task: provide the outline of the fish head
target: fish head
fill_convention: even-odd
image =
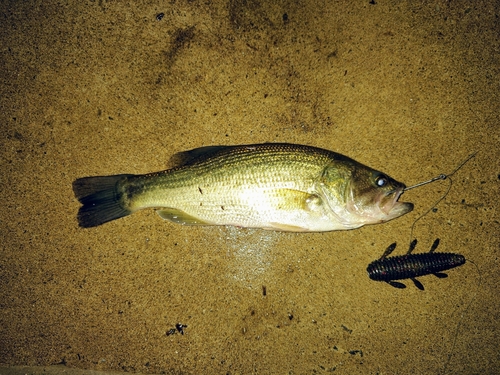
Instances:
[[[397,218],[413,210],[413,204],[408,202],[400,202],[399,199],[405,188],[405,184],[401,183],[381,172],[364,166],[361,166],[354,169],[347,187],[346,198],[346,209],[352,214],[364,220],[365,224],[372,224],[384,222]]]
[[[413,203],[398,201],[406,186],[385,174],[352,160],[336,163],[325,170],[323,177],[323,190],[330,207],[340,219],[346,228],[356,228],[368,224],[382,223],[399,217],[413,210]]]

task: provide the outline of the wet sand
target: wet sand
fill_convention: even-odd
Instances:
[[[499,5],[493,2],[356,2],[186,1],[125,3],[101,0],[78,4],[63,2],[5,2],[1,3],[1,159],[0,354],[0,373],[17,373],[11,366],[37,366],[32,373],[60,373],[62,368],[164,374],[328,373],[343,374],[495,374],[500,366],[499,239],[500,129],[499,114]],[[412,223],[448,190],[446,180],[404,193],[403,200],[415,203],[414,212],[386,224],[349,231],[306,234],[219,227],[189,227],[164,222],[152,211],[144,211],[94,229],[79,228],[75,217],[79,207],[70,184],[78,177],[163,170],[174,153],[206,145],[284,142],[314,145],[340,152],[410,185],[453,170],[469,153],[480,152],[453,176],[453,186],[444,200],[414,226],[418,252],[427,252],[436,237],[442,239],[438,251],[459,252],[472,262],[448,272],[448,278],[422,277],[423,292],[406,279],[406,290],[369,280],[365,269],[391,242],[398,241],[397,255],[406,252]],[[183,324],[183,335],[174,327]]]

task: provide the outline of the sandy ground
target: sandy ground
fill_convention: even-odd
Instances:
[[[500,8],[498,2],[472,2],[326,1],[187,0],[124,2],[100,0],[83,2],[28,1],[0,2],[1,154],[0,361],[0,373],[19,373],[12,366],[58,366],[19,371],[50,374],[70,368],[168,374],[322,374],[500,374],[499,146]],[[410,185],[453,170],[469,153],[480,152],[453,177],[453,188],[437,208],[418,222],[413,233],[419,241],[416,251],[426,252],[435,238],[441,238],[440,251],[459,252],[472,262],[448,272],[448,278],[421,277],[426,291],[419,291],[409,279],[405,290],[369,280],[365,269],[391,242],[398,241],[397,255],[406,252],[412,223],[442,195],[448,186],[445,180],[403,194],[416,207],[414,212],[391,222],[351,231],[309,234],[281,233],[223,227],[186,227],[165,222],[149,210],[91,229],[78,228],[76,217],[79,204],[72,194],[71,182],[81,176],[150,172],[164,169],[171,154],[201,145],[289,142],[313,145],[343,153]],[[184,335],[174,330],[177,323],[185,324]]]

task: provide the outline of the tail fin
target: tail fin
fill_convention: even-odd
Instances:
[[[119,194],[116,187],[118,182],[122,179],[133,175],[121,174],[123,175],[86,177],[78,179],[73,182],[73,190],[76,197],[83,205],[79,210],[77,217],[80,226],[85,228],[94,227],[119,218],[129,215],[131,211],[121,206]]]

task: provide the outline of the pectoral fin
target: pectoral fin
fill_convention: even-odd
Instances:
[[[163,209],[156,211],[162,219],[170,221],[178,224],[187,225],[211,225],[208,223],[190,215],[181,210],[175,209]]]
[[[270,203],[276,208],[283,210],[304,210],[312,212],[320,209],[323,204],[323,199],[319,195],[294,189],[274,189],[267,194],[271,197]]]
[[[315,194],[293,189],[276,189],[271,193],[272,198],[270,202],[273,207],[278,210],[287,212],[294,217],[296,213],[307,211],[309,215],[321,214],[323,209],[323,201],[321,197]],[[310,231],[306,224],[303,226],[295,224],[287,223],[288,219],[283,218],[285,222],[269,222],[269,227],[265,227],[264,229],[290,232],[306,232]]]

